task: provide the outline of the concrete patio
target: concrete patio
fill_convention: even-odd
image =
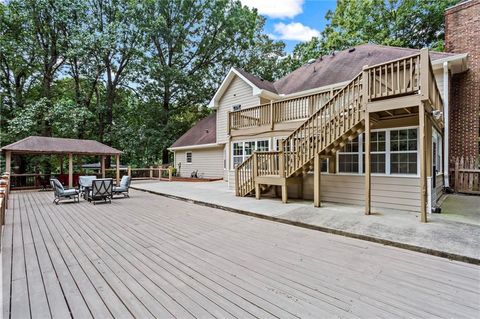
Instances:
[[[457,198],[451,195],[444,203],[449,207],[446,214],[430,214],[428,224],[420,223],[418,214],[398,211],[382,211],[369,216],[364,215],[362,206],[357,206],[323,202],[321,208],[314,208],[311,201],[292,200],[287,204],[282,204],[279,199],[265,199],[257,200],[251,197],[236,197],[233,191],[228,189],[226,183],[222,181],[203,183],[141,181],[134,183],[133,188],[162,195],[195,202],[196,203],[223,209],[324,231],[377,242],[458,260],[476,263],[480,263],[480,213],[455,214],[455,208],[464,211],[466,203],[462,198]],[[473,209],[480,207],[480,197],[469,197],[467,206]],[[464,206],[459,206],[458,202],[462,202]]]

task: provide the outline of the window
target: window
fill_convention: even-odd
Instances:
[[[249,157],[253,154],[254,151],[268,151],[270,146],[270,140],[259,140],[257,141],[250,141],[234,142],[232,148],[232,155],[233,167],[236,167],[245,161]]]
[[[443,149],[442,136],[435,130],[433,130],[432,139],[432,157],[434,173],[439,174],[443,172]]]
[[[257,146],[256,150],[259,151],[269,151],[269,140],[259,140],[261,141],[257,141]]]
[[[412,129],[390,130],[390,174],[417,174],[417,154],[418,156],[417,147],[417,128]]]
[[[186,152],[186,163],[192,163],[192,152]]]
[[[243,147],[243,142],[236,142],[234,143],[233,144],[233,157],[232,155],[233,161],[233,167],[237,167],[239,165],[243,162],[243,154],[244,156]]]
[[[379,131],[377,132],[372,132],[370,136],[371,136],[371,160],[370,158],[371,164],[371,173],[386,173],[386,131]],[[365,171],[363,165],[363,172]],[[364,154],[363,157],[364,159]]]
[[[329,160],[327,159],[321,159],[321,172],[324,173],[328,173],[328,168]]]
[[[416,175],[418,171],[417,165],[418,161],[417,128],[410,128],[406,129],[397,129],[377,130],[371,133],[370,137],[371,145],[371,172],[378,174],[412,174]],[[338,154],[338,173],[364,173],[365,169],[365,148],[364,135],[362,134],[356,138],[348,142]]]
[[[359,142],[360,136],[352,140],[347,142],[343,149],[339,154],[338,159],[338,171],[341,173],[358,173],[359,169]]]

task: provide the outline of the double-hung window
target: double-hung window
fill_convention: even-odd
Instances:
[[[338,171],[341,173],[358,173],[360,165],[360,156],[359,158],[360,150],[360,144],[359,142],[362,136],[359,136],[354,139],[350,141],[348,141],[338,156]]]
[[[396,129],[390,131],[390,174],[417,174],[418,158],[418,150],[417,128],[410,129]]]
[[[377,174],[397,174],[416,175],[418,172],[418,128],[404,128],[396,129],[378,130],[371,132],[370,139],[370,143],[371,172]],[[357,173],[362,174],[365,170],[365,148],[364,135],[362,134],[348,142],[338,154],[338,173]]]
[[[193,158],[192,156],[192,152],[186,152],[186,163],[192,163]]]
[[[371,133],[371,144],[370,142],[371,147],[370,152],[371,150],[371,173],[377,173],[382,174],[386,173],[386,131],[377,131]],[[363,152],[364,154],[365,149],[364,147]],[[364,172],[364,165],[363,170]]]

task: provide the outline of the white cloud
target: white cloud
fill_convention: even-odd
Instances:
[[[274,25],[275,34],[270,34],[271,38],[285,40],[306,41],[310,41],[312,37],[320,37],[320,31],[304,25],[298,22],[293,22],[288,24],[282,23],[278,23]]]
[[[302,7],[305,0],[241,0],[242,4],[247,6],[251,8],[256,8],[260,14],[272,18],[292,18],[302,13],[303,11]]]

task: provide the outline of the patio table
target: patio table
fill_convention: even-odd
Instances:
[[[85,200],[88,200],[88,194],[90,189],[92,185],[93,180],[97,179],[97,177],[95,176],[80,176],[79,178],[79,182],[80,190],[83,194],[83,196]]]

